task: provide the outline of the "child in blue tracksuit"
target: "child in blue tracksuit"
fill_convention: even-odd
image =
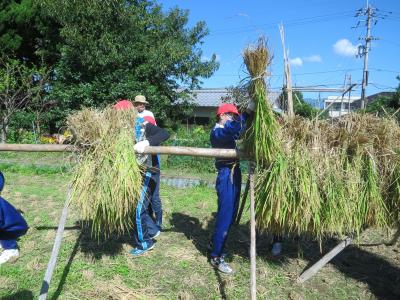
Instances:
[[[28,226],[26,222],[19,212],[8,202],[0,196],[0,251],[2,250],[0,257],[0,265],[6,262],[10,262],[14,261],[19,258],[19,253],[16,239],[25,234],[28,230]],[[0,173],[0,192],[2,191],[4,186],[5,180],[1,171]]]
[[[159,158],[155,155],[147,155],[143,153],[146,146],[157,146],[170,137],[167,131],[146,121],[142,118],[137,118],[135,129],[137,142],[134,147],[139,163],[143,165],[145,170],[141,194],[136,207],[135,225],[134,237],[136,246],[130,253],[135,257],[143,254],[154,248],[154,238],[160,234],[160,229],[151,217],[149,210],[149,206],[157,187],[157,175],[158,177],[160,172],[159,165]]]
[[[227,274],[233,273],[233,269],[224,261],[224,256],[223,252],[228,233],[237,212],[241,189],[241,173],[239,159],[231,159],[217,158],[215,164],[218,171],[216,182],[216,190],[218,198],[218,208],[214,232],[211,245],[211,264],[220,271]],[[254,109],[254,102],[251,102],[248,107],[247,112],[240,115],[235,105],[231,104],[223,104],[218,108],[217,115],[219,119],[218,122],[212,130],[210,136],[211,144],[213,148],[236,149],[236,141],[244,130],[248,116]]]

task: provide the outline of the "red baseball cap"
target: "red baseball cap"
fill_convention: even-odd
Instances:
[[[119,101],[114,105],[114,109],[119,110],[123,110],[130,109],[134,107],[132,103],[132,102],[128,101],[130,100],[123,99]]]
[[[239,113],[237,107],[233,104],[227,103],[219,106],[217,112],[217,116],[224,113],[233,113],[237,115],[239,115]]]

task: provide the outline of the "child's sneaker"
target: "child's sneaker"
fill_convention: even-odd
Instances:
[[[154,243],[152,246],[146,249],[143,249],[135,248],[130,251],[130,255],[131,253],[134,257],[138,257],[148,252],[154,248]]]
[[[7,249],[3,251],[0,256],[0,265],[5,263],[8,262],[14,262],[18,259],[19,255],[19,250],[17,249]]]
[[[234,273],[234,270],[225,262],[223,258],[219,257],[214,257],[216,258],[211,258],[210,262],[213,267],[217,269],[221,272],[225,274],[230,275]]]
[[[157,238],[161,233],[160,229],[159,231],[158,231],[152,236],[149,238],[153,239]]]
[[[281,254],[282,248],[282,243],[280,242],[276,242],[274,243],[273,244],[273,248],[272,246],[271,254],[274,256],[279,256]]]

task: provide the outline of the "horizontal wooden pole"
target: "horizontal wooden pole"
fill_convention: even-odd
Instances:
[[[184,156],[190,156],[207,157],[214,158],[212,157],[227,158],[237,158],[242,156],[239,152],[233,149],[227,149],[205,148],[188,147],[168,146],[149,146],[145,148],[145,154],[164,154]]]
[[[6,144],[2,143],[4,144],[0,144],[0,151],[6,151],[27,152],[71,152],[75,150],[75,147],[71,145],[48,144]]]
[[[215,157],[222,158],[234,158],[245,157],[237,151],[233,149],[200,148],[192,147],[163,146],[149,146],[145,148],[145,154],[163,154],[185,156],[210,157],[211,158]],[[39,144],[0,144],[0,151],[35,152],[71,152],[77,149],[74,146],[70,145]]]

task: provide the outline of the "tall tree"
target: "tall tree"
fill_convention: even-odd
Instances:
[[[8,128],[11,118],[16,112],[24,109],[35,99],[39,99],[43,86],[37,71],[33,68],[29,67],[24,63],[16,59],[12,59],[5,57],[0,59],[0,143],[6,143]]]
[[[43,11],[39,5],[40,0],[0,0],[0,51],[3,56],[13,57],[26,62],[32,65],[38,66],[43,64],[50,66],[56,63],[59,57],[59,52],[57,49],[60,41],[59,32],[60,24],[51,16],[43,13]]]
[[[200,46],[208,32],[203,21],[188,29],[188,11],[176,8],[164,13],[162,7],[152,0],[90,0],[79,1],[45,0],[43,6],[52,16],[57,12],[58,21],[62,24],[61,35],[63,39],[61,50],[61,58],[56,69],[56,79],[52,95],[60,104],[64,113],[82,106],[103,106],[114,102],[121,97],[133,98],[138,93],[143,94],[149,99],[152,109],[160,121],[172,116],[177,109],[173,105],[181,94],[185,95],[185,91],[178,92],[178,87],[184,85],[189,89],[199,87],[200,79],[211,76],[218,67],[215,56],[209,61],[201,61],[202,52]]]

